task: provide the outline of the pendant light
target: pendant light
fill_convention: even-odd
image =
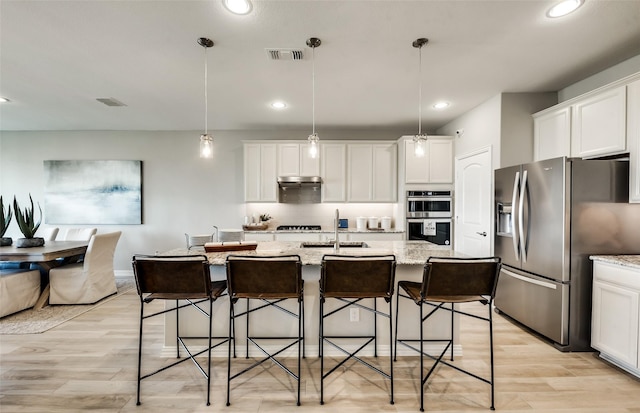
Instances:
[[[425,149],[427,138],[428,138],[426,133],[422,134],[422,126],[421,122],[422,114],[422,77],[421,73],[422,63],[422,57],[421,51],[422,47],[428,43],[428,38],[419,38],[412,43],[413,47],[418,48],[419,52],[419,85],[418,89],[419,95],[418,116],[419,124],[418,130],[418,134],[413,136],[414,148],[414,152],[415,156],[419,157],[423,157],[425,154]]]
[[[321,46],[321,39],[313,37],[306,41],[307,46],[312,47],[312,134],[308,136],[309,148],[309,156],[312,158],[318,158],[319,147],[318,149],[319,138],[315,130],[315,48]]]
[[[213,46],[214,42],[210,39],[202,37],[198,39],[198,43],[204,48],[205,53],[204,76],[204,88],[205,110],[205,128],[204,133],[200,137],[200,158],[213,158],[213,137],[208,134],[208,100],[207,91],[208,87],[207,80],[208,76],[207,55],[207,49]]]

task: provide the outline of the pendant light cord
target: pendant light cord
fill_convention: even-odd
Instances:
[[[417,49],[419,49],[419,111],[418,115],[419,121],[419,128],[418,135],[422,135],[421,128],[421,123],[422,111],[421,107],[422,101],[422,80],[421,71],[422,61],[421,56],[422,46],[421,46]]]
[[[208,78],[207,51],[208,47],[204,47],[204,57],[205,61],[204,70],[204,84],[205,114],[205,135],[209,134],[208,133],[208,94],[207,95],[208,87],[208,81],[207,83]]]
[[[315,47],[316,46],[312,47],[312,134],[315,134]]]

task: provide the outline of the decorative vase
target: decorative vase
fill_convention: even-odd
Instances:
[[[16,247],[19,248],[42,247],[45,243],[45,242],[44,238],[40,237],[35,237],[33,238],[21,238],[17,239],[16,243]]]
[[[11,237],[4,237],[0,238],[0,246],[11,246],[13,241]]]

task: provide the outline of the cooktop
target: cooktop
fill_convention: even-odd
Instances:
[[[277,227],[277,230],[291,231],[294,230],[312,230],[317,231],[321,230],[321,226],[319,225],[281,225]]]

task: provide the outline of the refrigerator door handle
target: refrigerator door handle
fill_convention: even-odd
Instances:
[[[526,191],[527,185],[528,171],[524,170],[523,174],[522,183],[520,187],[520,198],[518,224],[520,239],[521,250],[522,260],[525,264],[527,260],[526,241],[524,230],[524,208]]]
[[[548,282],[542,281],[523,276],[520,275],[507,270],[506,271],[503,267],[502,272],[512,277],[527,283],[533,284],[546,288],[553,289],[553,290],[557,289],[557,285],[550,282]]]
[[[516,201],[517,203],[520,172],[518,170],[515,175],[513,188],[512,203],[512,215],[515,221]],[[519,245],[518,238],[516,230],[516,224],[517,223],[513,222],[512,227],[512,239],[516,261],[520,261]]]

